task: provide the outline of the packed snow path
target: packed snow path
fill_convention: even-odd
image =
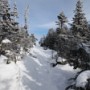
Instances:
[[[2,64],[2,61],[0,64],[1,64],[0,67],[0,90],[65,90],[66,85],[67,87],[68,80],[69,78],[74,77],[75,72],[74,72],[73,68],[68,65],[63,66],[59,66],[54,68],[50,66],[50,62],[52,62],[51,53],[53,52],[50,50],[44,50],[39,46],[35,46],[35,47],[31,49],[31,54],[26,56],[22,61],[18,61],[16,65],[13,63],[12,63],[8,65]]]

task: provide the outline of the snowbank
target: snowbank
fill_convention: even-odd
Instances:
[[[82,72],[77,78],[76,83],[76,87],[83,87],[84,88],[88,81],[86,80],[90,79],[90,70],[89,70]]]
[[[7,59],[7,57],[2,55],[0,57],[0,64],[5,63],[5,61],[4,63],[5,59]]]
[[[8,39],[4,39],[3,41],[2,39],[2,43],[10,43],[12,42]]]

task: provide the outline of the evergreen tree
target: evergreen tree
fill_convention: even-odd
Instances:
[[[36,39],[34,34],[30,34],[32,35],[30,36],[32,41],[35,46],[36,44],[37,39]]]
[[[52,27],[51,29],[49,29],[47,36],[43,38],[43,40],[41,46],[44,46],[51,49],[54,49],[56,38],[56,33]]]
[[[16,3],[14,3],[13,11],[11,11],[11,8],[9,6],[8,0],[0,0],[0,52],[4,52],[3,54],[8,57],[7,63],[9,63],[9,60],[14,60],[16,63],[17,57],[18,56],[22,53],[21,52],[22,47],[24,51],[26,51],[33,46],[32,40],[29,34],[28,33],[26,23],[25,26],[22,28],[20,27],[18,21],[17,23],[18,14],[17,10]],[[8,49],[9,53],[8,55],[7,51]],[[4,42],[9,41],[6,43]]]
[[[44,36],[40,39],[39,43],[41,47],[42,45],[42,47],[45,46],[45,41],[46,37]]]
[[[64,26],[64,25],[67,21],[67,17],[65,16],[64,12],[62,12],[57,16],[58,20],[56,23],[58,23],[56,24],[60,26],[58,27],[62,30]]]
[[[73,23],[71,28],[72,32],[74,35],[78,35],[79,34],[81,36],[85,36],[87,31],[88,31],[88,24],[87,20],[85,16],[85,12],[84,14],[82,8],[83,8],[81,0],[78,0],[76,4],[76,8],[74,12],[75,14],[73,19]]]

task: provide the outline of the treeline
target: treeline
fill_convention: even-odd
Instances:
[[[18,15],[16,3],[14,1],[13,8],[10,8],[9,4],[9,0],[0,0],[0,55],[3,55],[7,57],[6,63],[8,64],[11,62],[9,61],[14,61],[16,64],[16,61],[21,59],[24,55],[26,51],[27,53],[32,46],[33,48],[33,46],[35,43],[36,38],[35,38],[34,34],[31,34],[31,36],[28,32],[27,23],[27,19],[25,15],[25,26],[20,27],[20,26],[17,20],[18,20]]]
[[[52,49],[56,51],[57,51],[57,56],[65,59],[67,60],[63,62],[58,61],[58,59],[56,59],[56,63],[53,63],[52,65],[53,67],[57,65],[58,64],[65,64],[67,63],[74,67],[74,69],[80,68],[82,70],[80,71],[90,70],[90,26],[87,19],[86,20],[85,13],[83,11],[83,6],[81,0],[78,0],[76,4],[76,7],[74,11],[74,16],[72,20],[74,21],[71,23],[69,23],[67,17],[65,16],[64,12],[61,12],[57,17],[58,21],[55,23],[59,26],[55,29],[53,29],[53,28],[49,30],[47,35],[41,38],[40,43],[40,45],[44,47],[44,49],[48,49],[46,48]],[[75,90],[89,90],[90,88],[90,82],[86,81],[88,82],[86,86],[87,87],[77,87],[75,83],[66,88],[66,90],[72,89]],[[79,72],[75,79],[73,80],[75,81],[80,73]],[[68,22],[70,26],[70,28],[68,28],[67,24]]]

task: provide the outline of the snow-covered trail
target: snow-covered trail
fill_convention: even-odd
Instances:
[[[50,62],[52,62],[51,53],[53,52],[50,50],[43,50],[43,48],[37,45],[36,47],[35,45],[35,47],[31,49],[31,55],[27,55],[22,61],[18,61],[17,64],[14,64],[13,61],[10,65],[9,63],[8,65],[2,62],[0,62],[0,90],[65,90],[65,86],[66,87],[68,82],[67,81],[69,78],[74,77],[75,73],[75,72],[72,67],[68,66],[70,65],[66,65],[64,66],[60,65],[54,68],[50,66]],[[0,61],[2,61],[1,59],[0,57]]]
[[[22,70],[24,69],[24,73],[21,75],[23,75],[22,78],[22,83],[24,87],[24,90],[65,90],[66,84],[67,84],[67,80],[71,77],[73,77],[74,73],[73,69],[67,65],[63,66],[56,67],[54,68],[50,66],[50,62],[52,61],[51,56],[52,51],[50,50],[44,50],[40,47],[39,46],[35,46],[31,51],[32,55],[32,57],[30,56],[26,56],[28,57],[24,58],[23,64],[22,64],[24,68],[22,68],[22,67],[21,65]]]

